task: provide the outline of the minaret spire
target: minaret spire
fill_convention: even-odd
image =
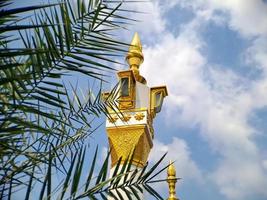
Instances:
[[[170,161],[170,164],[167,170],[167,180],[169,187],[169,196],[167,200],[179,200],[176,196],[176,192],[175,185],[177,181],[176,174],[175,166],[174,165],[172,161]]]
[[[129,49],[129,51],[135,50],[140,51],[141,55],[142,53],[142,45],[140,39],[140,38],[137,32],[135,32],[135,33],[132,40],[131,45]]]
[[[146,82],[145,78],[140,75],[139,70],[140,65],[143,63],[144,59],[144,57],[142,51],[142,45],[138,33],[136,32],[133,37],[132,41],[130,45],[129,50],[126,56],[126,60],[128,63],[131,70],[132,70],[136,80],[140,82],[145,84]]]

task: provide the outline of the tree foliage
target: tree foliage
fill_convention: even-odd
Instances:
[[[87,150],[84,141],[96,128],[92,122],[95,117],[99,117],[103,113],[107,115],[107,107],[115,107],[115,88],[104,102],[101,99],[101,85],[97,92],[95,87],[89,89],[82,97],[75,86],[66,86],[62,78],[68,75],[79,74],[98,81],[103,82],[107,73],[115,70],[112,64],[117,63],[114,58],[125,54],[128,44],[121,42],[113,36],[114,31],[122,29],[135,20],[126,17],[130,10],[122,9],[123,1],[78,0],[74,1],[64,0],[54,4],[48,4],[10,9],[10,0],[1,0],[0,5],[0,123],[0,199],[11,199],[13,194],[19,190],[23,190],[25,195],[24,199],[30,199],[32,194],[37,191],[38,199],[79,199],[83,198],[98,199],[110,195],[117,199],[122,198],[114,196],[114,190],[119,194],[120,188],[131,200],[131,195],[138,197],[138,191],[145,190],[158,199],[163,199],[149,184],[152,180],[158,163],[149,170],[145,167],[141,172],[135,172],[129,175],[131,159],[113,174],[113,178],[109,179],[107,175],[109,165],[107,156],[99,172],[96,168],[97,150],[95,151],[91,166],[87,169],[89,173],[87,179],[83,181],[82,177]],[[53,177],[54,173],[61,173],[63,178],[57,185],[53,184]]]

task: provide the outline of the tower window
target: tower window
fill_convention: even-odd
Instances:
[[[163,97],[162,92],[157,92],[155,95],[155,111],[156,113],[160,112],[162,105],[163,101]]]
[[[122,78],[121,81],[121,95],[122,97],[129,96],[129,78]]]

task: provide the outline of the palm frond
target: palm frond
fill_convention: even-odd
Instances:
[[[63,199],[69,192],[69,198],[81,198],[85,195],[95,199],[97,195],[104,199],[108,195],[121,198],[120,190],[123,189],[127,196],[137,196],[138,192],[146,188],[151,194],[158,195],[149,187],[145,187],[155,169],[145,172],[129,174],[129,165],[118,168],[112,178],[108,179],[107,173],[108,167],[108,160],[105,161],[92,187],[95,170],[96,153],[86,182],[82,187],[80,183],[86,151],[83,141],[99,127],[90,122],[104,113],[108,118],[107,109],[117,110],[116,100],[118,89],[114,89],[103,102],[101,98],[102,89],[90,88],[86,95],[82,98],[77,88],[72,85],[65,86],[64,78],[68,75],[79,74],[91,79],[99,81],[101,86],[107,74],[116,70],[112,64],[120,64],[113,58],[124,55],[129,45],[111,36],[113,31],[125,28],[128,24],[137,21],[126,17],[128,11],[121,8],[123,2],[91,0],[86,4],[84,0],[78,0],[74,2],[67,0],[63,0],[55,4],[48,4],[11,9],[5,9],[9,4],[9,0],[2,0],[0,4],[0,142],[0,174],[1,198],[10,198],[13,192],[22,188],[25,188],[25,199],[30,199],[33,185],[37,182],[41,184],[40,199],[46,198],[50,199],[54,194],[52,182],[52,177],[54,170],[64,174],[65,178],[59,199]],[[125,181],[124,186],[120,183],[122,179]],[[138,173],[139,182],[135,181]]]

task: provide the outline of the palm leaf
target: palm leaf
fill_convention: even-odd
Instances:
[[[77,1],[76,7],[71,1],[65,0],[55,4],[49,4],[12,9],[2,9],[9,4],[9,1],[0,1],[0,15],[1,19],[0,28],[0,102],[1,106],[0,121],[0,164],[6,173],[0,175],[0,184],[2,189],[2,197],[11,197],[12,193],[18,187],[25,185],[26,191],[25,199],[30,199],[32,191],[32,186],[36,182],[41,182],[40,199],[47,198],[52,198],[53,192],[52,178],[53,170],[57,170],[66,176],[60,198],[66,197],[67,189],[71,185],[70,194],[73,198],[79,198],[86,194],[94,199],[99,196],[104,199],[106,195],[114,195],[121,188],[125,188],[126,196],[136,195],[141,188],[132,184],[145,184],[154,169],[148,174],[142,172],[138,183],[134,181],[136,175],[128,175],[129,166],[125,165],[121,171],[119,167],[112,179],[107,179],[108,160],[105,161],[93,185],[92,180],[95,169],[96,153],[89,174],[83,189],[79,190],[85,154],[84,142],[88,136],[94,132],[98,126],[94,126],[90,121],[104,113],[107,116],[107,108],[117,110],[116,98],[118,90],[114,89],[105,101],[101,100],[102,89],[91,88],[86,97],[82,98],[76,87],[66,86],[63,81],[65,76],[79,73],[91,79],[99,80],[105,82],[106,73],[114,71],[112,63],[117,63],[109,56],[122,56],[126,51],[128,45],[111,36],[113,31],[124,28],[131,19],[124,17],[123,13],[127,14],[126,10],[121,9],[122,3],[108,2],[92,0],[86,5],[83,0]],[[20,46],[13,46],[18,40],[22,42]],[[119,180],[125,180],[125,184],[121,185]],[[24,16],[26,12],[34,17]],[[76,159],[78,150],[80,159]],[[28,180],[24,184],[22,180]]]

